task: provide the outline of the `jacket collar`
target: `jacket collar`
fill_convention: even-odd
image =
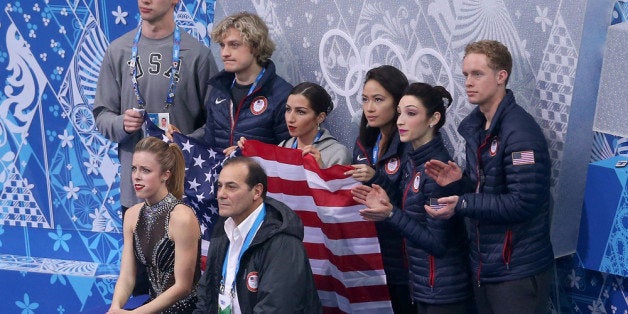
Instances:
[[[428,161],[434,157],[435,153],[440,152],[442,145],[442,138],[439,132],[434,135],[434,137],[432,140],[416,149],[412,149],[411,145],[408,145],[408,155],[413,162],[415,166],[423,164]]]
[[[472,111],[461,123],[458,129],[459,133],[468,140],[468,136],[475,134],[478,130],[482,130],[486,119],[477,106]],[[510,89],[506,89],[506,94],[499,104],[491,123],[487,131],[488,135],[496,133],[496,130],[500,129],[503,117],[515,104],[514,94]]]
[[[208,84],[212,86],[226,90],[230,89],[234,79],[235,79],[235,74],[232,72],[228,72],[223,70],[217,74],[209,80]],[[270,78],[276,75],[276,68],[272,60],[269,59],[266,66],[266,70],[260,81],[257,86],[258,88],[262,88],[265,86],[266,82],[270,80]]]
[[[402,150],[406,148],[405,143],[401,143],[398,131],[395,127],[395,131],[391,134],[390,145],[389,145],[387,150],[386,151],[378,161],[378,163],[380,163],[392,157],[397,156],[401,156],[403,151]],[[370,149],[372,150],[372,146]]]

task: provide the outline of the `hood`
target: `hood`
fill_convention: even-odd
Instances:
[[[266,197],[264,202],[266,203],[267,218],[263,226],[264,233],[260,240],[262,241],[270,237],[275,234],[280,233],[291,235],[302,241],[304,236],[304,230],[302,222],[299,216],[285,204],[277,200],[270,197]]]
[[[323,132],[317,144],[319,151],[321,151],[337,143],[337,141],[331,134],[328,130],[322,127],[320,128]]]

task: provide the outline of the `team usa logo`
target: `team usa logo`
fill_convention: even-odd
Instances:
[[[265,111],[268,107],[268,102],[267,98],[263,96],[259,96],[253,100],[250,108],[251,112],[255,115],[259,115]]]
[[[414,177],[413,182],[413,187],[412,185],[413,191],[414,193],[418,193],[420,188],[421,174],[420,172],[417,172]]]
[[[396,173],[399,170],[400,166],[400,162],[399,158],[395,157],[394,157],[390,159],[389,159],[387,163],[386,162],[385,170],[387,173],[391,175]]]
[[[493,157],[495,156],[497,152],[498,146],[499,145],[497,137],[494,137],[492,140],[490,147],[490,151],[489,152],[491,157]]]
[[[248,290],[252,292],[257,292],[258,290],[258,286],[259,282],[258,272],[251,272],[247,274],[246,279],[246,285]]]

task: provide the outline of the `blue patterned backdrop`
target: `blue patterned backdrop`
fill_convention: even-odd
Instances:
[[[266,19],[278,48],[273,57],[281,75],[294,84],[307,79],[324,85],[333,95],[336,107],[326,124],[341,141],[351,146],[357,133],[360,89],[366,69],[385,63],[396,65],[412,79],[445,85],[455,97],[445,128],[447,141],[460,162],[463,146],[455,128],[472,107],[465,99],[461,63],[463,48],[468,42],[486,37],[503,41],[513,53],[515,66],[510,85],[521,105],[534,115],[545,131],[554,160],[552,186],[555,198],[553,238],[558,255],[556,292],[552,308],[555,313],[628,313],[628,283],[623,276],[586,269],[588,260],[575,252],[582,200],[580,195],[560,194],[571,183],[584,191],[587,163],[626,153],[627,139],[591,132],[593,116],[579,113],[590,109],[596,98],[603,55],[607,26],[627,21],[627,1],[600,0],[452,0],[446,1],[308,0],[297,3],[284,0],[221,1],[209,0],[182,0],[176,11],[180,25],[208,45],[212,21],[242,10],[255,12]],[[88,312],[109,303],[118,271],[121,247],[118,162],[114,144],[104,139],[95,128],[91,110],[100,63],[109,42],[138,25],[136,1],[92,0],[32,0],[4,2],[0,15],[0,77],[4,82],[0,95],[0,286],[0,313],[65,313]],[[582,160],[575,158],[584,150],[594,152]],[[574,136],[579,127],[592,136]]]
[[[118,162],[115,144],[108,141],[95,129],[92,108],[99,69],[106,48],[109,42],[137,26],[139,19],[136,1],[87,1],[31,0],[6,2],[0,15],[0,75],[4,82],[0,98],[0,263],[1,292],[0,312],[7,313],[57,313],[86,311],[110,302],[120,259],[121,237],[121,213],[119,203]],[[214,0],[191,1],[182,1],[177,8],[177,18],[181,27],[209,45],[208,35],[214,16]]]

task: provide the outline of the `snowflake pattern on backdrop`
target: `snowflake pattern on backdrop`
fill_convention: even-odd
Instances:
[[[8,0],[0,7],[0,67],[5,84],[0,91],[0,249],[0,269],[15,269],[2,275],[4,282],[22,282],[43,277],[55,291],[65,291],[76,298],[57,299],[42,297],[42,289],[5,289],[7,303],[0,306],[3,312],[81,312],[92,304],[110,301],[115,281],[112,277],[119,262],[121,217],[119,208],[118,163],[115,144],[104,139],[95,128],[91,111],[100,62],[108,43],[136,26],[139,18],[135,2],[117,1]],[[490,37],[503,41],[512,50],[515,66],[510,85],[521,105],[534,115],[548,133],[553,156],[560,156],[567,123],[581,34],[578,29],[584,22],[580,9],[587,1],[452,0],[448,1],[358,1],[314,0],[302,1],[296,11],[292,1],[256,0],[218,3],[219,16],[245,10],[258,13],[268,24],[278,49],[272,56],[280,71],[290,82],[317,81],[331,92],[336,108],[326,123],[340,140],[351,145],[356,136],[362,80],[368,68],[385,63],[397,65],[413,80],[442,84],[455,96],[444,129],[447,141],[460,162],[463,148],[455,128],[473,107],[466,102],[460,66],[464,45],[475,39]],[[584,270],[571,258],[559,259],[558,277],[562,291],[574,296],[568,303],[555,306],[555,313],[627,313],[626,281],[614,276]],[[182,27],[208,44],[214,15],[214,0],[182,0],[177,8]],[[593,158],[628,153],[628,140],[609,138],[595,134]],[[612,24],[626,21],[627,1],[614,1]],[[553,166],[553,173],[560,176],[560,158]],[[42,272],[31,271],[43,265]]]
[[[39,291],[6,291],[11,309],[0,306],[2,312],[16,312],[16,305],[25,312],[41,311],[46,312],[64,311],[77,312],[89,305],[110,302],[113,290],[112,276],[118,273],[121,250],[121,222],[117,146],[106,139],[96,129],[92,110],[100,65],[109,42],[136,27],[139,21],[136,2],[100,1],[95,2],[50,0],[18,1],[4,2],[0,16],[0,65],[6,84],[0,92],[0,221],[4,237],[11,237],[16,241],[4,242],[0,262],[3,278],[13,276],[9,271],[31,278],[50,276],[50,284],[62,284],[71,296],[58,301],[42,298]],[[206,44],[210,42],[208,35],[213,21],[215,0],[180,1],[176,8],[177,19],[182,28]]]

